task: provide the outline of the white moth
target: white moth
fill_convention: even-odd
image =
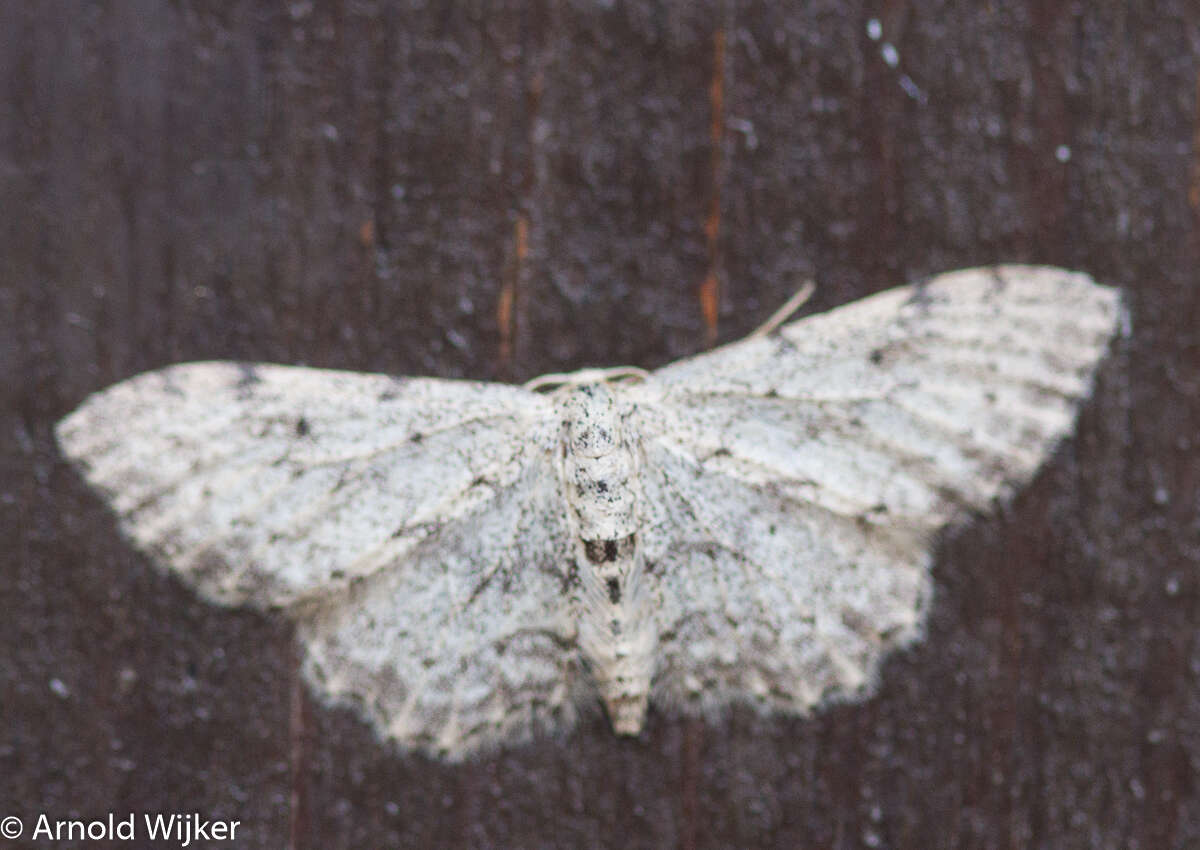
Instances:
[[[930,564],[934,533],[965,510],[980,509],[1027,481],[1071,424],[1121,315],[1118,293],[1078,273],[1043,267],[1009,266],[949,273],[920,286],[898,288],[656,370],[587,370],[518,386],[219,362],[183,364],[134,377],[91,397],[57,427],[63,452],[108,499],[132,541],[214,603],[286,609],[306,649],[305,674],[315,691],[334,702],[354,704],[385,738],[450,758],[573,720],[579,706],[600,698],[617,733],[632,735],[643,729],[649,701],[687,714],[710,713],[734,702],[797,714],[830,699],[867,695],[883,655],[919,636],[931,593]]]

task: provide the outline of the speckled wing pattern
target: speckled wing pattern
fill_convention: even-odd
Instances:
[[[736,700],[796,711],[831,697],[851,697],[871,684],[881,657],[919,634],[930,595],[932,534],[963,511],[983,509],[1027,481],[1074,422],[1078,401],[1089,393],[1096,366],[1117,328],[1121,310],[1117,290],[1095,285],[1087,275],[1045,267],[1008,266],[948,273],[919,286],[897,288],[661,369],[632,393],[646,452],[648,501],[657,506],[662,538],[651,555],[662,586],[658,620],[661,645],[655,696],[704,709]]]
[[[571,660],[561,646],[563,562],[566,529],[550,456],[558,430],[548,399],[508,385],[352,373],[273,365],[208,362],[185,364],[139,375],[93,396],[58,426],[59,444],[110,502],[130,539],[210,600],[222,604],[288,608],[307,648],[304,673],[323,695],[356,705],[385,733],[411,746],[442,753],[472,747],[485,724],[490,740],[572,711],[564,668]]]
[[[966,509],[982,509],[1028,480],[1071,424],[1121,316],[1118,293],[1081,274],[1043,267],[1009,266],[958,272],[887,292],[667,366],[638,380],[611,380],[589,371],[568,375],[548,394],[505,385],[218,362],[186,364],[140,375],[92,396],[57,428],[60,446],[111,504],[130,540],[215,603],[286,609],[305,647],[304,674],[320,696],[356,707],[386,738],[450,759],[572,721],[578,706],[600,698],[620,733],[641,731],[647,700],[688,713],[713,713],[733,701],[795,714],[829,699],[867,694],[886,653],[919,635],[930,596],[932,535]]]

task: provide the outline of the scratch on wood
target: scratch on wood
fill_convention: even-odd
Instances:
[[[1193,213],[1200,214],[1200,73],[1196,80],[1196,91],[1192,133],[1191,158],[1189,173],[1188,204]]]
[[[698,802],[698,791],[701,772],[701,748],[703,732],[703,723],[695,718],[689,718],[684,725],[681,747],[681,785],[680,789],[681,809],[681,824],[679,846],[682,850],[693,850],[697,846]]]
[[[308,809],[308,778],[307,745],[308,710],[307,696],[300,673],[301,661],[299,653],[293,652],[291,668],[290,711],[289,715],[290,783],[288,825],[288,850],[301,850],[308,846],[307,836],[312,832]]]

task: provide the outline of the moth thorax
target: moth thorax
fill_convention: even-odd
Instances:
[[[636,531],[636,455],[624,427],[620,409],[607,386],[603,384],[588,384],[571,388],[563,404],[563,438],[562,471],[564,489],[581,537],[586,540],[615,540],[627,537]]]

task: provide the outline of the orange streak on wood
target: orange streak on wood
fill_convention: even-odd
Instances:
[[[710,103],[711,107],[710,138],[714,146],[719,146],[724,134],[724,73],[726,42],[726,36],[723,29],[718,29],[714,35],[714,60],[713,75],[710,85]]]
[[[721,220],[719,199],[714,196],[710,201],[709,210],[704,223],[704,231],[709,249],[710,260],[713,255],[713,248],[720,233],[720,228]]]
[[[511,281],[506,281],[500,292],[497,308],[497,320],[500,335],[499,356],[501,363],[507,364],[512,354],[512,319],[515,288]]]
[[[500,291],[496,311],[496,318],[500,336],[499,357],[502,365],[507,365],[512,357],[515,322],[515,305],[518,285],[528,253],[528,218],[523,214],[519,214],[515,223],[514,234],[514,260]]]
[[[364,249],[371,249],[375,243],[375,225],[373,220],[368,218],[363,220],[360,226],[358,235],[360,243]]]
[[[516,256],[518,264],[523,264],[528,254],[528,219],[524,214],[520,214],[517,219],[515,228],[516,244]]]
[[[719,297],[719,288],[717,276],[710,270],[700,287],[699,294],[701,308],[709,338],[709,344],[715,341],[718,317]]]
[[[710,104],[711,186],[708,209],[704,224],[708,263],[707,272],[699,292],[701,308],[705,323],[708,344],[712,345],[717,338],[720,295],[720,276],[721,192],[723,168],[723,141],[725,133],[724,100],[726,37],[724,29],[720,28],[714,33],[713,50],[713,73],[709,89]]]

